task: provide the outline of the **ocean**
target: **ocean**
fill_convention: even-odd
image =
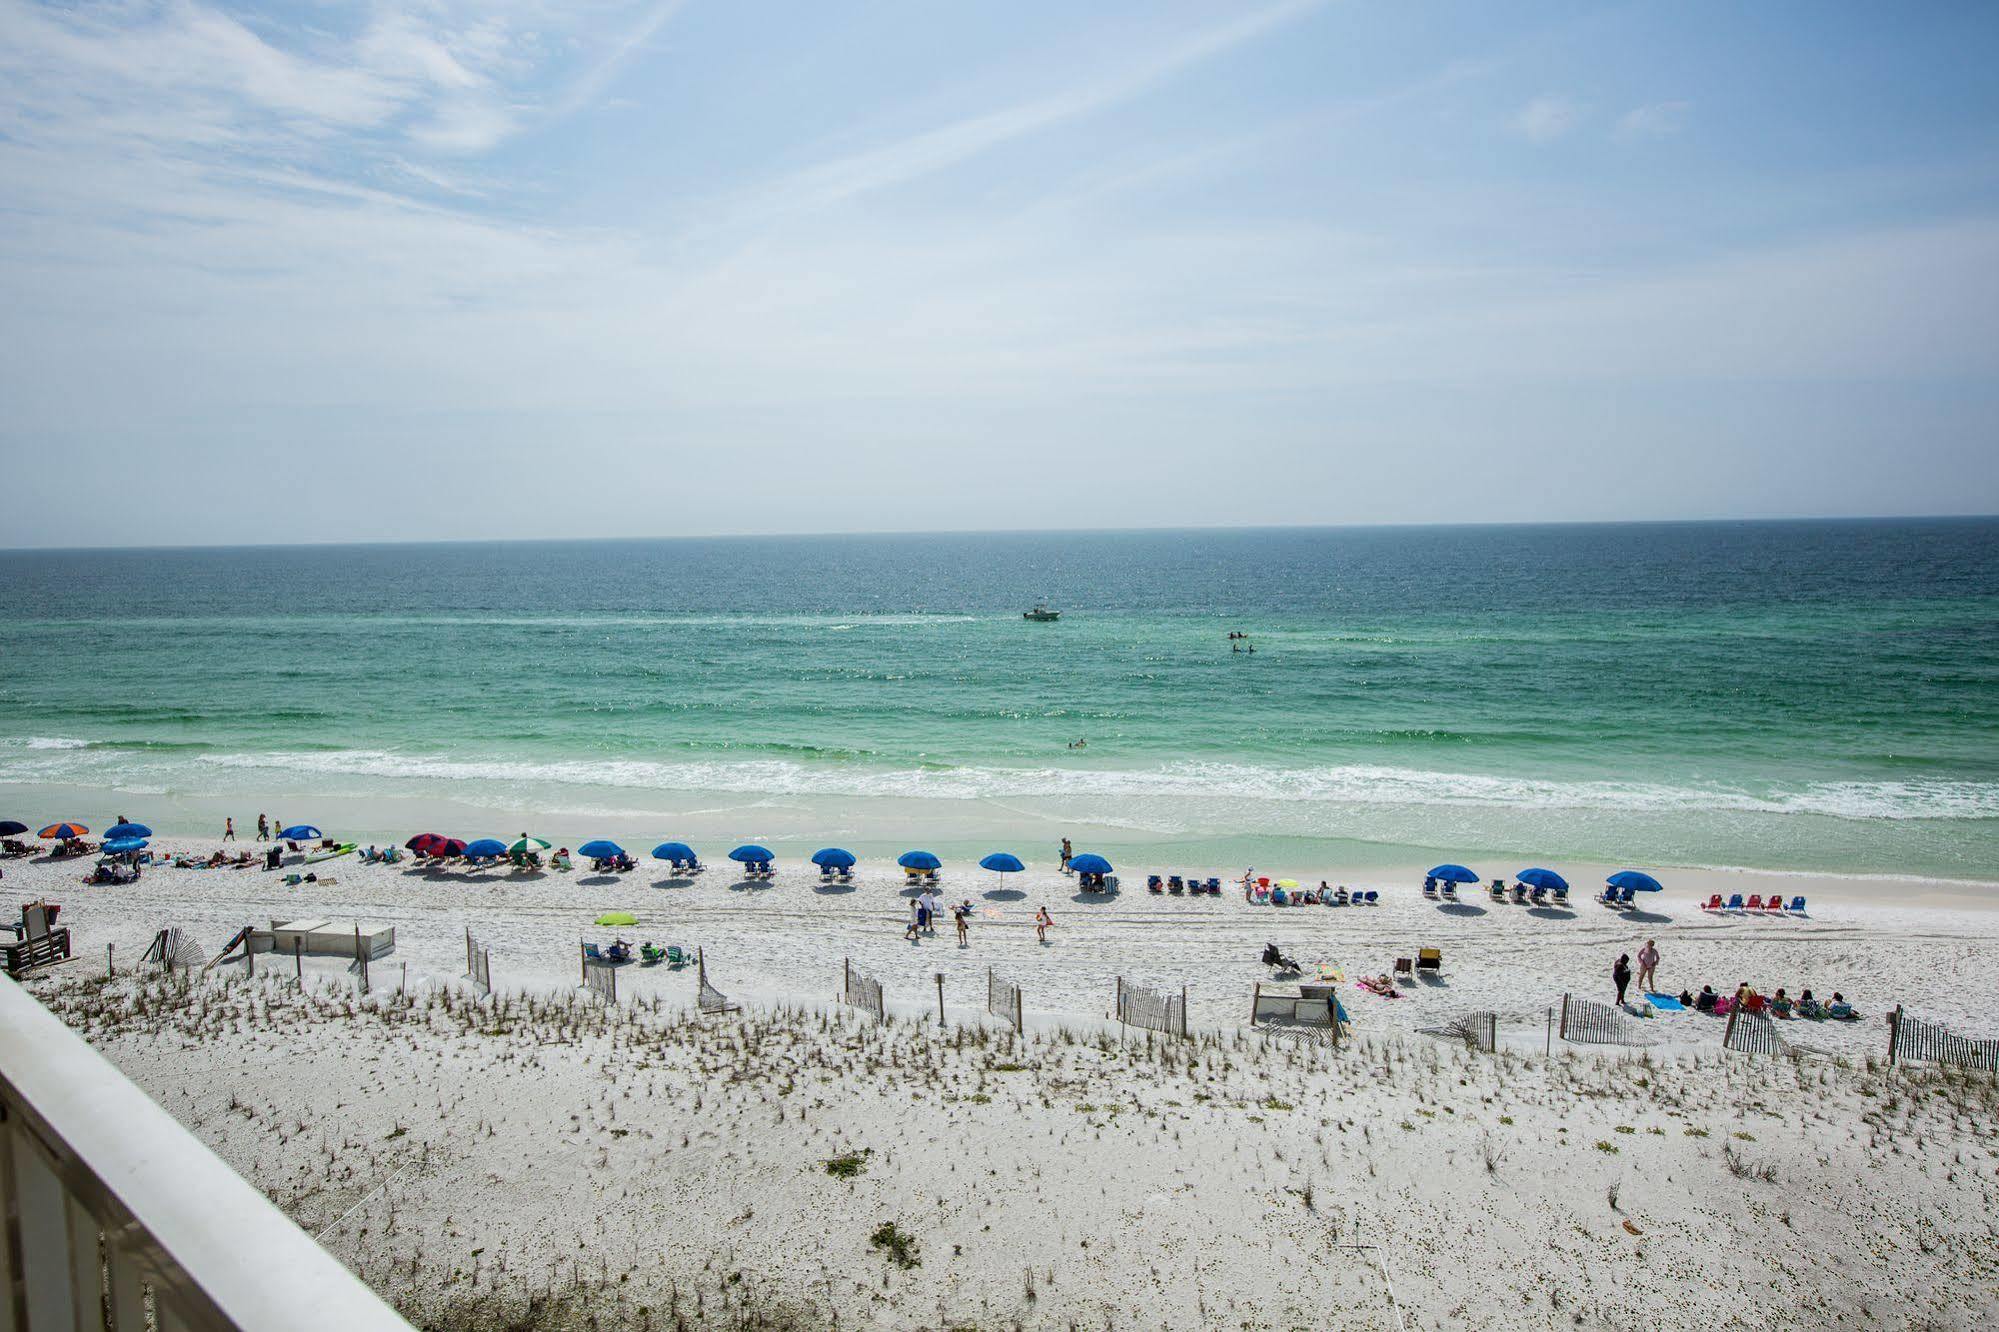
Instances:
[[[1448,857],[1510,873],[1524,863],[1600,862],[1999,880],[1999,519],[818,537],[0,553],[0,818],[141,818],[164,830],[213,833],[226,809],[243,825],[261,810],[365,837],[408,835],[429,819],[460,835],[628,836],[772,839],[786,855],[842,839],[867,853],[918,845],[967,854],[1009,843],[1031,858],[1058,838],[1178,865],[1283,864],[1307,873]],[[1026,623],[1020,612],[1045,597],[1063,612],[1059,623]]]

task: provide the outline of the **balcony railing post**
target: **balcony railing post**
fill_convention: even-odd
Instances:
[[[0,1332],[73,1332],[100,1328],[140,1332],[148,1326],[147,1301],[158,1332],[223,1332],[284,1327],[289,1332],[411,1332],[407,1323],[255,1189],[13,981],[0,978]]]

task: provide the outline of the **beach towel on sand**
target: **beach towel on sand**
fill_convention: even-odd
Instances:
[[[1664,994],[1648,992],[1645,996],[1657,1010],[1664,1012],[1677,1011],[1685,1011],[1685,1007],[1676,997]]]

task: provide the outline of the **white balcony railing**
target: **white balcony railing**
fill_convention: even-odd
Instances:
[[[264,1197],[12,980],[0,975],[0,1332],[220,1332],[227,1328],[257,1332],[369,1332],[410,1326]]]

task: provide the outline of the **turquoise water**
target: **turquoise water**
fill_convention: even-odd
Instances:
[[[186,807],[275,795],[301,818],[335,800],[453,801],[574,821],[759,808],[801,838],[884,823],[942,844],[1000,825],[1217,858],[1268,851],[1382,862],[1411,848],[1440,853],[1992,878],[1999,846],[1999,520],[815,538],[0,554],[0,796],[22,820]],[[1065,612],[1059,624],[1024,623],[1018,612],[1045,595]],[[52,788],[105,809],[41,809],[37,793]],[[1229,629],[1251,633],[1255,655],[1230,652]]]

